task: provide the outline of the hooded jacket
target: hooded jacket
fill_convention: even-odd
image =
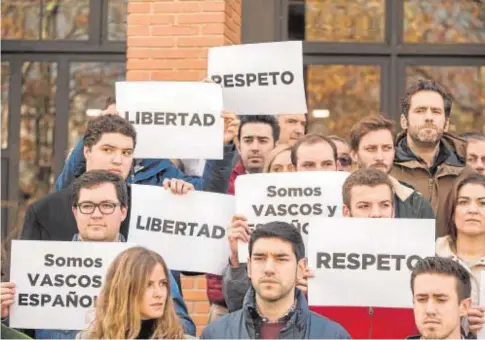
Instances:
[[[295,289],[295,296],[296,302],[294,310],[288,316],[289,318],[284,327],[279,334],[279,339],[350,339],[349,335],[342,326],[333,321],[315,314],[309,310],[307,302],[303,294],[297,289]],[[243,308],[235,312],[228,314],[206,326],[202,332],[201,339],[256,339],[260,338],[260,327],[262,320],[256,308],[255,292],[253,287],[246,292],[244,300]]]
[[[466,167],[466,141],[451,134],[444,133],[441,139],[439,152],[434,161],[435,163],[432,168],[436,171],[431,171],[422,159],[414,154],[407,145],[406,136],[406,130],[397,137],[397,145],[393,168],[390,174],[398,180],[413,186],[425,198],[429,200],[437,218],[436,223],[436,237],[444,236],[447,232],[447,225],[444,211],[448,197],[458,176],[473,172],[470,168]]]
[[[412,188],[400,182],[391,176],[388,176],[392,183],[395,195],[395,218],[419,218],[434,219],[435,215],[432,209],[430,202],[427,200],[420,194]]]

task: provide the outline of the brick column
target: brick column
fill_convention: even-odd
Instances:
[[[241,0],[130,0],[128,4],[127,29],[127,80],[194,81],[201,80],[207,76],[207,51],[209,47],[241,43]],[[184,295],[189,311],[197,326],[198,335],[207,323],[209,306],[206,294],[206,281],[204,276],[198,277],[183,277],[182,283]],[[186,253],[188,259],[195,254]]]
[[[206,76],[207,64],[207,47],[236,44],[241,44],[241,0],[196,0],[192,1],[182,0],[155,1],[143,0],[129,0],[128,6],[127,29],[127,80],[200,80]]]

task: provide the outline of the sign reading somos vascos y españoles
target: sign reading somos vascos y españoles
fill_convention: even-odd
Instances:
[[[333,171],[317,171],[311,172],[276,173],[242,175],[237,177],[235,184],[236,202],[236,213],[246,216],[250,228],[256,228],[265,223],[276,221],[284,221],[292,224],[301,231],[305,247],[308,243],[308,231],[311,226],[310,219],[314,216],[325,218],[329,218],[342,216],[342,186],[349,173]],[[239,262],[246,263],[249,253],[247,243],[239,241],[238,246]]]
[[[303,69],[302,41],[287,41],[285,42],[278,42],[238,45],[215,47],[209,49],[208,58],[208,74],[211,79],[223,87],[224,109],[240,115],[263,114],[302,114],[307,113],[307,108],[304,84]]]
[[[85,329],[94,316],[95,303],[110,264],[116,256],[124,250],[134,245],[118,242],[75,242],[14,240],[12,243],[10,280],[16,284],[16,292],[15,301],[11,309],[9,321],[11,327],[31,329],[59,329],[80,330]]]
[[[118,112],[133,124],[137,132],[137,143],[134,154],[135,158],[190,159],[222,159],[223,153],[223,135],[224,125],[222,117],[222,91],[221,86],[213,83],[195,82],[139,82],[125,81],[116,83],[116,104]]]

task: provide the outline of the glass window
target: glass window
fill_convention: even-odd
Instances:
[[[43,3],[42,30],[42,39],[49,40],[58,40],[62,39],[69,40],[88,40],[88,34],[89,0],[64,0],[60,1],[44,0]]]
[[[35,40],[41,39],[48,40],[88,40],[88,34],[89,0],[42,0],[4,0],[2,3],[2,39],[12,39]]]
[[[289,40],[294,39],[312,41],[337,42],[383,42],[384,38],[385,0],[307,0],[305,1],[290,1],[288,11],[288,30]]]
[[[421,79],[430,79],[438,82],[445,87],[451,94],[453,99],[450,126],[450,131],[460,134],[466,132],[477,131],[485,133],[485,65],[483,66],[410,66],[406,67],[406,79],[407,87]]]
[[[335,134],[347,139],[350,128],[360,119],[366,115],[380,113],[380,79],[381,71],[379,66],[371,65],[309,65],[307,69],[306,87],[307,93],[308,108],[311,122],[309,130],[314,132]]]
[[[2,9],[2,39],[11,39],[38,40],[40,37],[40,22],[41,14],[40,16],[41,0],[3,0],[1,5]]]
[[[8,101],[9,95],[9,78],[10,74],[9,67],[9,62],[1,62],[1,84],[2,88],[1,97],[1,148],[3,149],[7,148],[8,144],[8,131],[9,99]]]
[[[111,63],[89,62],[78,62],[70,64],[70,95],[69,124],[68,122],[69,136],[68,147],[70,151],[82,137],[85,131],[88,118],[88,110],[104,109],[107,97],[115,95],[115,81],[121,81],[125,79],[125,63]]]
[[[22,86],[20,118],[19,200],[20,206],[30,203],[50,192],[54,184],[53,157],[53,143],[55,120],[55,107],[57,64],[48,62],[23,62],[22,67]]]
[[[435,0],[431,1],[415,0],[405,0],[404,5],[404,29],[403,31],[404,41],[408,43],[439,43],[443,44],[452,43],[485,43],[485,4],[483,1],[469,0],[460,1],[454,0]]]
[[[127,0],[109,0],[108,5],[108,25],[107,29],[108,33],[108,40],[113,41],[126,41],[126,30],[127,8]]]

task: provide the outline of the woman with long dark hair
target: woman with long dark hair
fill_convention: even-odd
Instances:
[[[448,204],[446,215],[448,223],[448,235],[437,239],[436,244],[436,255],[442,257],[449,257],[460,263],[471,274],[472,288],[472,306],[468,315],[468,322],[463,325],[466,331],[469,330],[475,334],[483,327],[484,310],[483,307],[478,307],[480,292],[480,280],[481,272],[485,270],[485,176],[478,174],[472,174],[459,180],[456,184],[451,194]]]

